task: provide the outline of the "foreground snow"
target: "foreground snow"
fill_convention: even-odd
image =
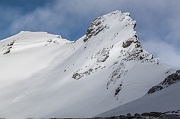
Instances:
[[[171,86],[160,91],[156,92],[152,94],[147,94],[141,98],[129,103],[111,110],[107,112],[103,113],[97,116],[103,117],[116,116],[122,115],[126,115],[128,113],[134,114],[136,113],[153,112],[170,112],[180,110],[180,97],[179,93],[180,87],[180,82],[176,83]],[[180,116],[180,113],[179,114]]]
[[[130,18],[129,13],[122,13],[118,11],[113,12],[97,18],[90,26],[86,35],[76,41],[70,41],[63,39],[59,36],[50,34],[43,32],[29,32],[25,31],[4,40],[0,42],[1,51],[0,58],[0,116],[8,118],[26,118],[31,117],[35,118],[52,117],[92,117],[137,99],[143,97],[151,87],[160,83],[163,79],[174,71],[169,66],[159,63],[158,59],[154,58],[151,54],[144,50],[141,45],[134,30],[135,22]]]

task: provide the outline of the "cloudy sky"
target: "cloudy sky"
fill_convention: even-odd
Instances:
[[[141,0],[0,0],[0,39],[4,39],[21,31],[46,31],[53,34],[58,34],[67,39],[71,40],[75,40],[79,38],[86,33],[86,29],[95,18],[101,15],[111,12],[115,10],[119,10],[123,12],[130,12],[132,18],[137,21],[137,25],[136,29],[139,39],[143,45],[144,49],[152,53],[157,57],[159,57],[162,62],[173,66],[180,69],[180,0],[147,0],[149,1]]]

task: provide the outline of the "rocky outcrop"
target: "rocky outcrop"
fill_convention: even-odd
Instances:
[[[180,81],[180,70],[177,70],[176,72],[168,76],[167,75],[167,79],[166,77],[165,80],[160,84],[168,86],[179,81]]]
[[[148,94],[151,94],[157,91],[159,91],[170,86],[171,85],[179,81],[180,81],[180,70],[177,70],[176,72],[168,76],[163,80],[165,81],[163,81],[159,84],[155,86],[152,87],[148,92]]]
[[[11,49],[15,42],[15,40],[14,40],[8,44],[3,46],[2,48],[3,54],[7,54],[11,52]]]
[[[102,63],[106,61],[108,59],[109,55],[109,48],[103,48],[103,49],[98,51],[94,56],[92,54],[91,59],[92,60],[96,61],[92,64],[90,64],[86,66],[84,67],[86,68],[80,69],[73,74],[72,78],[76,79],[77,80],[85,76],[87,76],[91,74],[92,73],[96,72],[97,70],[105,68]]]
[[[90,69],[89,69],[86,71],[81,73],[79,72],[74,73],[72,77],[73,78],[77,80],[84,76],[90,75],[93,70],[91,67]]]
[[[108,48],[104,48],[98,52],[97,53],[95,57],[97,57],[97,61],[98,63],[105,62],[109,56],[109,49]]]
[[[102,24],[103,21],[104,23],[105,19],[102,15],[101,17],[96,18],[91,24],[87,30],[86,35],[86,36],[83,41],[85,42],[90,38],[93,36],[95,36],[100,32],[106,28],[109,28],[107,26]]]
[[[148,92],[148,94],[150,94],[163,89],[163,87],[158,85],[159,86],[153,86]]]
[[[141,47],[141,45],[139,41],[138,42],[137,38],[131,38],[126,41],[124,42],[123,43],[122,47],[125,48],[129,47],[132,43],[135,43],[136,45],[136,47]]]
[[[175,111],[161,112],[145,112],[141,114],[137,113],[134,114],[134,115],[130,113],[129,113],[126,115],[113,116],[109,117],[96,117],[93,119],[179,119],[180,117],[179,113],[178,115],[179,111],[179,110]]]

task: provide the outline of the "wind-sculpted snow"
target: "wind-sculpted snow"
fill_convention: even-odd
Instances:
[[[143,49],[135,31],[136,22],[132,20],[129,13],[123,13],[119,11],[116,11],[96,18],[89,27],[86,34],[74,42],[64,39],[60,36],[51,34],[44,32],[35,32],[23,31],[18,34],[3,40],[0,43],[0,90],[3,90],[0,93],[0,116],[7,118],[48,118],[55,117],[64,118],[72,117],[76,118],[87,117],[92,117],[101,113],[122,105],[143,97],[151,87],[158,84],[173,71],[170,67],[163,64],[151,54]],[[164,73],[168,71],[170,73]]]

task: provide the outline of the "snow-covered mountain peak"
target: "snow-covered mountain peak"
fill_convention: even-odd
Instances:
[[[20,31],[22,32],[18,33],[18,37],[23,37],[25,39],[36,38],[39,39],[37,38],[42,38],[42,39],[47,37],[50,38],[48,37],[57,38],[63,39],[62,38],[60,35],[56,35],[45,32],[38,32],[24,31]]]
[[[62,38],[60,35],[56,35],[50,34],[46,32],[35,32],[25,31],[21,31],[21,32],[11,37],[7,38],[3,40],[2,41],[0,45],[2,53],[3,54],[7,54],[11,52],[11,53],[21,50],[25,49],[24,50],[35,47],[48,46],[53,44],[55,45],[64,44],[69,42],[71,42],[67,40]]]
[[[159,83],[172,72],[169,66],[163,65],[149,53],[143,49],[134,29],[136,24],[130,17],[128,13],[122,13],[118,10],[113,12],[96,18],[89,27],[86,34],[76,41],[70,41],[61,38],[61,36],[51,34],[44,32],[34,32],[24,31],[19,33],[0,42],[1,51],[0,52],[0,90],[4,90],[5,93],[0,93],[0,108],[0,115],[4,117],[22,118],[26,118],[30,115],[35,115],[34,118],[67,117],[91,117],[132,101],[141,97],[146,94],[151,87]]]
[[[129,13],[123,13],[120,11],[116,11],[109,13],[102,16],[96,18],[91,24],[87,30],[86,37],[84,38],[84,42],[85,42],[92,37],[96,36],[103,32],[103,33],[107,31],[111,31],[111,35],[113,32],[113,36],[115,33],[117,36],[118,32],[120,32],[123,28],[124,27],[129,27],[133,28],[130,30],[134,30],[135,26],[136,26],[136,22],[132,20]]]
[[[86,53],[86,49],[89,53],[86,54],[90,55],[91,54],[92,56],[91,60],[95,59],[94,60],[94,64],[85,64],[90,66],[91,68],[88,70],[93,70],[92,65],[93,65],[97,63],[105,64],[101,62],[103,62],[110,61],[111,57],[114,61],[117,58],[117,59],[118,60],[113,62],[120,62],[116,64],[122,67],[132,61],[134,61],[144,63],[153,63],[157,64],[159,63],[158,59],[154,58],[153,55],[144,50],[141,45],[136,34],[135,28],[136,24],[136,22],[132,20],[129,13],[123,13],[120,11],[115,11],[96,18],[91,24],[87,30],[86,36],[85,36],[83,40],[85,44],[84,49]],[[79,75],[84,73],[75,73],[74,78],[78,79],[85,75]],[[115,51],[118,56],[114,56],[111,54],[115,54]],[[131,67],[125,66],[128,69],[122,71],[126,71]],[[111,80],[108,84],[108,86],[110,82],[113,82]],[[124,74],[123,72],[121,75]],[[115,79],[117,78],[116,76]]]

